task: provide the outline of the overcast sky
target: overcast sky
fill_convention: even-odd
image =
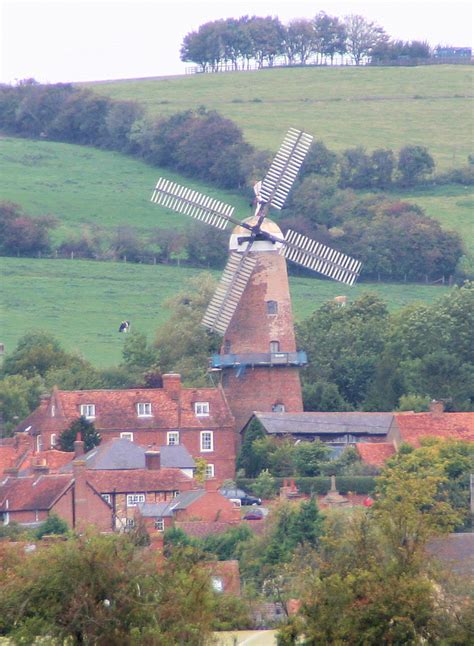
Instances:
[[[183,74],[186,65],[179,60],[179,50],[185,35],[198,29],[201,24],[217,19],[247,15],[276,16],[285,24],[294,18],[312,18],[320,11],[339,17],[349,14],[358,14],[381,25],[392,38],[407,40],[426,40],[432,45],[443,44],[472,47],[473,26],[472,2],[464,0],[345,0],[293,0],[254,0],[250,2],[229,0],[128,0],[120,2],[113,0],[59,0],[55,2],[42,0],[0,0],[1,41],[0,60],[0,82],[13,83],[17,80],[32,78],[44,83],[131,78]]]

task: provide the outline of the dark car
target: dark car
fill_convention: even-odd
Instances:
[[[260,520],[264,518],[264,514],[263,510],[259,509],[254,509],[249,511],[243,516],[244,521],[245,520]]]
[[[244,490],[237,488],[227,489],[229,488],[223,488],[219,490],[221,494],[230,499],[240,500],[242,506],[246,506],[261,505],[262,501],[260,498],[247,494]]]

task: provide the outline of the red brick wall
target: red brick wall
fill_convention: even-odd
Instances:
[[[285,259],[275,251],[251,253],[257,260],[257,264],[227,331],[221,352],[227,351],[225,344],[230,344],[230,353],[241,354],[270,352],[270,342],[278,340],[280,352],[296,352],[296,346],[289,288]],[[227,369],[224,381],[224,390],[231,410],[236,420],[236,428],[239,432],[254,411],[270,412],[274,404],[283,404],[287,412],[302,412],[303,408],[299,372],[298,368],[263,367],[247,369],[243,377],[237,378],[234,369]],[[276,301],[279,311],[275,314],[268,314],[267,301]]]
[[[232,522],[240,520],[240,510],[234,507],[234,504],[216,491],[207,491],[206,494],[188,506],[186,510],[180,510],[176,512],[176,521],[184,521],[197,520],[214,522],[218,521],[223,522]]]

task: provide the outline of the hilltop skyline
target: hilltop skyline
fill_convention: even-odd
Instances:
[[[395,0],[384,2],[350,0],[314,2],[305,0],[295,2],[258,0],[237,2],[230,0],[203,2],[196,0],[156,0],[117,2],[113,0],[67,0],[52,2],[41,0],[3,1],[0,14],[1,24],[0,83],[12,83],[29,77],[43,83],[70,82],[168,76],[185,73],[186,64],[180,61],[179,52],[184,36],[206,22],[245,15],[278,16],[284,24],[295,18],[311,18],[321,11],[340,17],[350,14],[359,14],[381,26],[394,39],[427,41],[433,46],[438,44],[468,47],[472,45],[472,5],[462,0],[455,2],[424,0]]]

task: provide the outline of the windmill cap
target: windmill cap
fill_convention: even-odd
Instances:
[[[230,237],[229,248],[232,251],[245,251],[247,245],[246,241],[239,244],[239,238],[248,238],[250,235],[250,231],[239,225],[234,228]],[[261,225],[261,230],[283,239],[284,237],[280,228],[276,223],[266,217]],[[255,251],[273,251],[278,250],[282,247],[280,243],[273,244],[272,242],[264,240],[258,240],[253,243],[252,250]],[[243,220],[243,222],[252,226],[258,223],[258,218],[253,216]]]

